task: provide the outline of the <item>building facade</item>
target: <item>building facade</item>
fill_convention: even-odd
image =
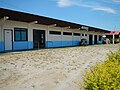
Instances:
[[[111,41],[109,42],[113,44],[120,43],[120,30],[116,31],[111,31],[111,32],[106,34],[106,38],[107,38]]]
[[[87,44],[93,45],[94,44],[102,44],[102,35],[106,35],[104,34],[109,32],[109,31],[101,29],[83,25],[65,21],[59,20],[41,16],[25,13],[11,10],[0,8],[0,13],[1,11],[0,18],[0,52],[2,52],[11,50],[24,50],[38,48],[50,48],[59,47],[74,46],[78,46],[80,42],[83,38],[87,40]]]

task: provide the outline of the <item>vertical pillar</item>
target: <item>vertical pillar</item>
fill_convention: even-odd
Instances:
[[[114,43],[115,35],[113,33],[113,45]]]
[[[89,34],[87,29],[87,44],[89,44]]]
[[[97,42],[99,42],[99,35],[97,35]]]
[[[3,33],[4,26],[4,22],[1,22],[0,25],[1,23],[0,28],[0,52],[3,51],[4,51],[4,34],[3,36],[4,32]]]
[[[120,42],[120,33],[119,35],[119,44]]]
[[[31,39],[30,35],[31,37],[30,25],[30,24],[27,24],[28,34],[27,38],[28,36],[28,43]]]
[[[93,37],[92,43],[94,46],[94,41],[95,43],[94,38],[94,31],[92,37],[93,35],[92,39]]]
[[[27,38],[28,36],[27,46],[28,44],[27,49],[33,49],[34,42],[33,41],[33,29],[31,25],[31,24],[28,23],[27,25],[28,33]]]
[[[2,23],[0,26],[0,42],[2,42]]]
[[[61,46],[62,48],[62,44],[63,32],[63,28],[61,28]]]
[[[73,43],[74,40],[73,33],[73,29],[72,31],[72,46],[74,46],[74,43],[73,45],[74,42]]]
[[[64,28],[65,27],[61,28],[61,47],[64,47],[65,45],[64,40],[65,42],[64,38],[64,35],[63,34],[64,30],[67,30]]]
[[[47,30],[46,37],[46,48],[50,47],[48,46],[49,44],[48,45],[49,41],[48,39],[49,37],[49,26],[47,26]]]
[[[2,25],[0,25],[0,41],[2,41]]]

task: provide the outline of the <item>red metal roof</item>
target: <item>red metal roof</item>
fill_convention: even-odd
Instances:
[[[107,34],[109,35],[114,35],[112,34],[116,35],[120,34],[120,31],[111,31],[111,32]]]

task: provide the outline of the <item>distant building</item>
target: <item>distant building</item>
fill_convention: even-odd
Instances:
[[[109,38],[111,43],[115,44],[113,43],[119,43],[120,41],[120,31],[111,31],[110,33],[106,34],[106,38]]]
[[[102,29],[89,26],[83,25],[76,23],[60,20],[46,17],[32,14],[16,11],[0,8],[0,52],[12,50],[25,50],[38,48],[50,48],[59,47],[74,46],[78,46],[81,41],[81,39],[85,39],[87,40],[87,44],[93,45],[94,44],[102,44],[102,36],[109,32],[108,30],[104,30]]]

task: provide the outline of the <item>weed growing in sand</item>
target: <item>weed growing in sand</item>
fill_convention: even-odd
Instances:
[[[110,55],[108,55],[108,60],[105,61],[105,62],[98,64],[90,69],[90,71],[87,70],[85,75],[84,73],[84,89],[87,90],[120,90],[120,49],[119,51],[114,53],[112,51]]]

